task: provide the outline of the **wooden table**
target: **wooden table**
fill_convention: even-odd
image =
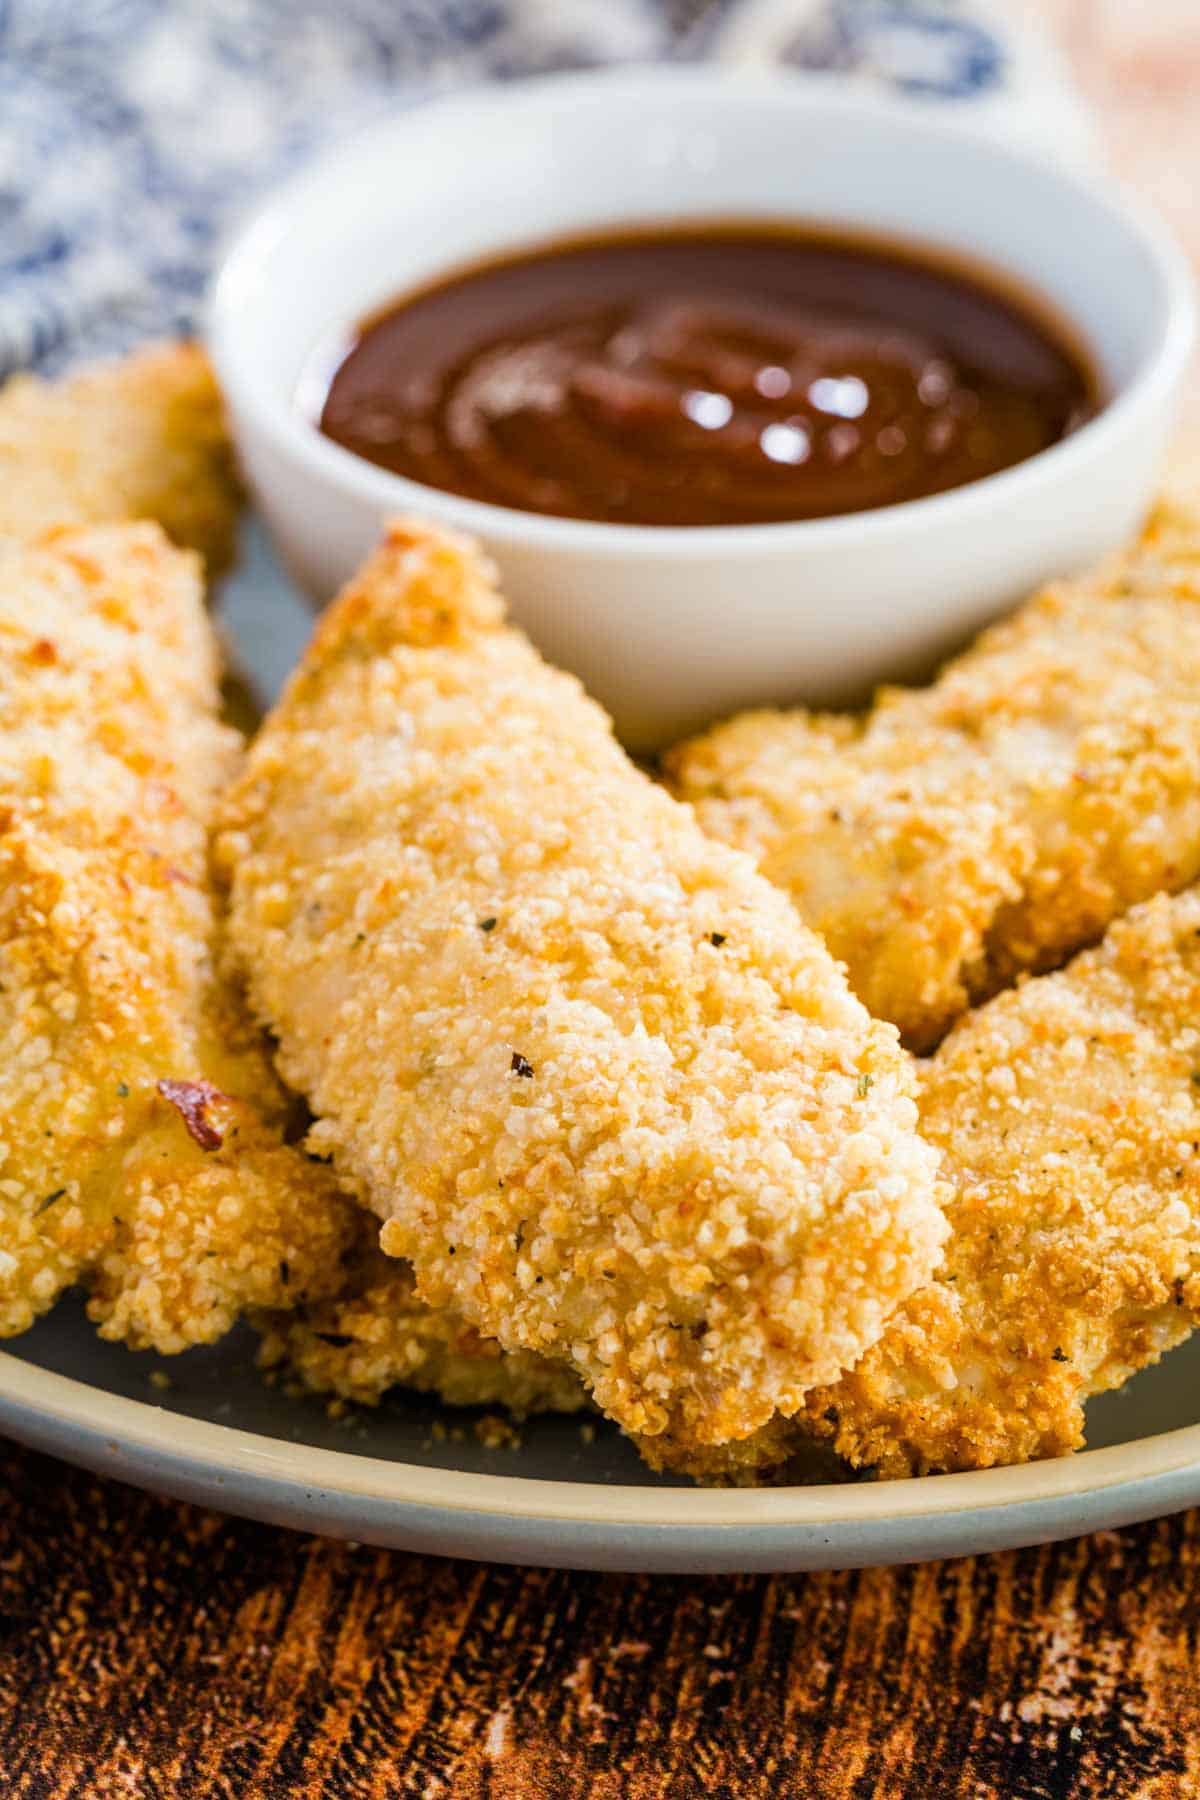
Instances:
[[[408,1795],[470,1797],[726,1796],[813,1800],[1066,1800],[1070,1796],[1149,1800],[1200,1796],[1200,1514],[1043,1550],[923,1567],[802,1578],[642,1579],[515,1571],[384,1553],[295,1536],[154,1499],[0,1444],[0,1795],[3,1800],[263,1800]],[[1103,118],[1114,164],[1156,200],[1200,257],[1200,7],[1195,0],[1027,0],[1042,17],[1051,14]]]
[[[1200,1591],[1200,1515],[1038,1551],[918,1567],[794,1578],[622,1578],[478,1567],[306,1539],[154,1499],[14,1450],[0,1457],[0,1790],[7,1800],[198,1798],[341,1800],[400,1795],[499,1800],[735,1797],[739,1800],[1043,1800],[1102,1795],[1162,1800],[1200,1794],[1200,1690],[1196,1670]]]

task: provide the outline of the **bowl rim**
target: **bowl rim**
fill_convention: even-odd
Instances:
[[[265,195],[231,228],[220,246],[202,313],[202,333],[222,383],[253,430],[320,482],[388,514],[430,515],[486,539],[498,549],[516,545],[574,550],[587,554],[699,560],[732,550],[774,552],[807,546],[824,551],[875,537],[893,544],[953,522],[962,525],[1017,504],[1048,483],[1084,474],[1145,410],[1167,403],[1180,382],[1196,340],[1197,300],[1191,266],[1170,232],[1152,212],[1116,184],[1069,166],[1057,166],[1034,147],[1004,142],[984,124],[932,112],[927,106],[779,70],[650,64],[542,74],[501,85],[482,84],[433,95],[375,121],[311,159]],[[380,468],[324,437],[291,397],[278,395],[241,353],[238,296],[254,265],[316,186],[410,130],[428,129],[431,118],[452,128],[457,115],[477,121],[481,106],[501,113],[543,98],[602,103],[613,96],[660,102],[672,93],[701,95],[718,105],[751,97],[778,106],[879,122],[945,143],[969,144],[1021,175],[1050,180],[1106,212],[1141,247],[1160,282],[1162,309],[1156,338],[1143,352],[1133,374],[1093,417],[1066,438],[1007,469],[935,495],[865,511],[804,520],[709,526],[651,526],[560,518],[474,500]],[[513,248],[538,241],[535,232],[514,240]]]

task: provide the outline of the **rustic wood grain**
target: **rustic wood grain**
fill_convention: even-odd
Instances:
[[[17,1800],[229,1796],[231,1800],[349,1800],[406,1795],[481,1800],[819,1796],[821,1800],[1131,1797],[1171,1800],[1200,1793],[1200,1518],[1196,1515],[1038,1551],[913,1568],[786,1578],[619,1578],[455,1564],[303,1538],[154,1499],[14,1449],[0,1457],[0,1792]]]
[[[1038,1551],[905,1569],[788,1578],[650,1579],[525,1572],[397,1555],[296,1536],[167,1503],[0,1444],[0,1800],[380,1800],[391,1796],[492,1800],[691,1800],[692,1795],[790,1800],[1194,1800],[1200,1793],[1200,1514]],[[1195,0],[1020,0],[1043,19],[1052,17],[1101,113],[1115,166],[1165,210],[1200,259],[1200,9]]]

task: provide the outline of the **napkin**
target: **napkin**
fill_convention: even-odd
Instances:
[[[0,371],[31,364],[50,370],[126,347],[149,335],[194,329],[220,238],[261,192],[308,154],[387,111],[461,84],[575,67],[655,59],[778,65],[800,81],[843,80],[885,89],[905,104],[943,107],[1067,157],[1087,155],[1087,121],[1059,62],[1044,39],[983,0],[87,0],[3,0],[0,16]]]

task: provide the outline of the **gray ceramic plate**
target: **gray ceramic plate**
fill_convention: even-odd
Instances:
[[[615,1429],[599,1425],[586,1443],[577,1418],[529,1420],[515,1449],[485,1450],[473,1432],[474,1415],[449,1413],[408,1395],[334,1424],[318,1402],[288,1399],[256,1374],[253,1339],[241,1331],[215,1348],[165,1360],[98,1343],[79,1308],[68,1301],[0,1358],[0,1428],[33,1445],[134,1483],[265,1520],[384,1545],[535,1564],[683,1572],[840,1567],[971,1553],[1062,1537],[1180,1509],[1200,1496],[1200,1339],[1091,1409],[1091,1450],[1072,1458],[988,1472],[892,1482],[844,1482],[832,1468],[814,1465],[808,1485],[765,1491],[705,1491],[651,1477]]]
[[[840,1567],[972,1553],[1074,1535],[1200,1504],[1200,1338],[1089,1410],[1089,1451],[1073,1458],[1001,1470],[898,1482],[846,1481],[832,1464],[814,1461],[805,1485],[765,1491],[705,1491],[650,1475],[614,1428],[557,1417],[529,1421],[516,1448],[487,1450],[475,1436],[473,1419],[400,1394],[377,1410],[332,1423],[319,1403],[289,1399],[257,1375],[251,1335],[238,1332],[219,1346],[167,1360],[99,1343],[77,1304],[66,1302],[0,1356],[0,1428],[34,1446],[131,1482],[268,1521],[385,1545],[536,1564],[684,1572]],[[244,663],[269,694],[286,673],[307,633],[309,618],[257,541],[226,600],[226,617]]]

